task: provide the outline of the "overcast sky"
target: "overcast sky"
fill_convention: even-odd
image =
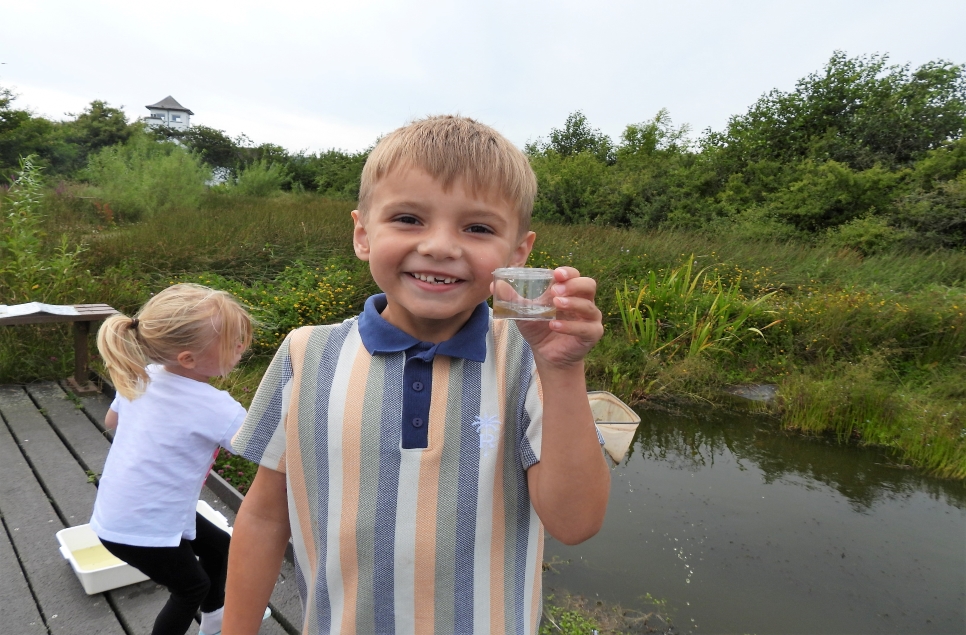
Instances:
[[[962,0],[636,1],[581,0],[371,1],[194,1],[0,0],[0,84],[20,94],[15,105],[58,120],[80,111],[95,98],[123,108],[131,120],[147,115],[145,107],[170,95],[196,114],[191,121],[295,150],[362,150],[383,134],[412,119],[430,114],[459,112],[494,126],[519,145],[546,135],[572,112],[581,109],[593,125],[616,139],[627,124],[645,121],[666,107],[676,125],[688,123],[694,131],[723,128],[729,116],[744,112],[759,96],[773,88],[790,90],[797,79],[822,68],[836,49],[855,55],[888,52],[892,63],[919,65],[936,58],[966,64],[966,1]]]

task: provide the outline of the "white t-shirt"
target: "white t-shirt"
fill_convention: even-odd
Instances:
[[[135,546],[169,547],[178,545],[182,538],[194,540],[196,506],[200,492],[218,447],[231,448],[230,442],[246,416],[246,410],[227,393],[204,383],[168,372],[162,366],[152,365],[147,368],[150,381],[144,394],[132,401],[118,395],[110,407],[118,413],[119,424],[100,481],[90,525],[100,538],[113,542]]]

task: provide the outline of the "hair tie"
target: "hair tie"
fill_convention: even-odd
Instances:
[[[137,329],[139,324],[139,318],[136,317],[131,320],[130,327],[132,329]]]

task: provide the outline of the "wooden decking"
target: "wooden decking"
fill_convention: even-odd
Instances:
[[[92,475],[100,475],[110,446],[111,435],[101,426],[111,399],[102,393],[77,397],[66,388],[66,383],[45,382],[24,386],[0,386],[0,632],[15,635],[140,635],[150,633],[154,619],[169,594],[151,580],[88,597],[67,561],[60,555],[55,533],[63,528],[88,523],[97,489]],[[263,624],[260,633],[272,635],[296,634],[302,619],[293,565],[286,561],[271,601],[274,617]],[[213,473],[201,497],[233,522],[239,499],[237,493]],[[199,629],[195,623],[189,633],[195,635]]]

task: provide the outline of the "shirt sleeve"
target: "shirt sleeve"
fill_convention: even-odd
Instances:
[[[234,452],[232,442],[233,437],[237,434],[246,417],[246,412],[243,406],[232,398],[233,405],[229,417],[231,422],[226,431],[223,437],[219,440],[219,444],[230,451]]]
[[[293,379],[293,371],[290,350],[291,332],[285,339],[276,353],[257,390],[250,408],[240,428],[231,441],[232,451],[265,467],[281,472],[285,472],[285,420],[288,413],[289,401]]]
[[[543,414],[543,393],[536,367],[531,358],[531,362],[529,374],[529,380],[524,398],[523,414],[524,424],[523,428],[524,437],[521,441],[521,462],[524,470],[539,462],[541,449]]]

